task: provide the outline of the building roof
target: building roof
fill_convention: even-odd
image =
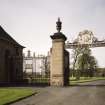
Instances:
[[[2,39],[10,42],[15,45],[19,47],[25,48],[25,47],[21,45],[12,38],[2,27],[1,25],[0,27],[0,39]]]

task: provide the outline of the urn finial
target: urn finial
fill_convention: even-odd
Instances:
[[[58,16],[58,21],[56,23],[56,28],[59,33],[62,27],[62,22],[61,22],[59,17]]]

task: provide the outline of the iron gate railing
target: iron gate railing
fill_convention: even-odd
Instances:
[[[36,85],[37,87],[37,85],[41,86],[50,85],[50,75],[49,74],[51,73],[40,74],[42,73],[33,72],[35,73],[31,73],[27,72],[29,73],[24,73],[24,77],[23,75],[25,83],[27,83],[31,85]]]

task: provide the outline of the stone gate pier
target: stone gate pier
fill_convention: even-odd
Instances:
[[[57,23],[56,21],[57,26],[57,28],[56,26],[58,32],[56,33],[53,34],[55,35],[50,36],[52,40],[52,44],[51,57],[50,73],[50,85],[53,86],[62,86],[69,85],[69,54],[65,49],[65,42],[67,38],[66,37],[61,31],[60,33],[62,22],[61,23],[60,19],[59,17]]]

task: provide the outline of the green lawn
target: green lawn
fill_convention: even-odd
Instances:
[[[70,80],[70,85],[77,85],[79,83],[89,82],[99,80],[105,80],[105,77],[80,77],[80,80],[76,80],[76,78],[75,77],[71,77]]]
[[[33,94],[37,92],[35,91],[34,91],[30,88],[0,88],[0,105],[3,105],[13,101],[16,101],[17,100],[25,97]]]

